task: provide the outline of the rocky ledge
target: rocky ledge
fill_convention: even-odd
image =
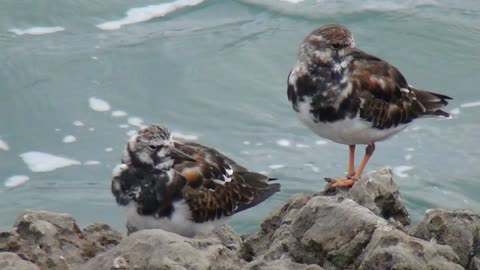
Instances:
[[[295,195],[287,203],[276,209],[262,222],[260,232],[250,235],[239,236],[228,226],[219,227],[213,235],[190,239],[160,230],[150,230],[140,231],[127,236],[104,224],[93,224],[81,230],[71,215],[39,211],[27,211],[19,215],[12,230],[0,231],[0,269],[6,270],[47,269],[83,269],[87,270],[138,269],[302,269],[320,270],[361,269],[369,270],[382,269],[416,269],[447,270],[457,269],[480,270],[480,211],[466,210],[428,210],[423,221],[414,226],[410,225],[410,217],[399,197],[398,187],[393,180],[390,170],[384,169],[366,174],[351,190],[332,194]]]

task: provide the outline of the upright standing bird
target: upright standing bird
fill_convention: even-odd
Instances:
[[[352,34],[346,27],[339,25],[326,25],[310,33],[301,44],[299,49],[296,63],[288,76],[288,86],[287,95],[301,121],[318,135],[338,143],[350,146],[348,176],[330,181],[330,188],[343,187],[350,187],[360,178],[365,167],[375,148],[375,142],[385,140],[403,129],[415,119],[427,116],[440,117],[451,117],[448,113],[441,110],[447,104],[450,97],[424,90],[417,89],[410,85],[398,69],[386,62],[361,50],[356,48]],[[360,165],[355,172],[354,157],[356,144],[367,144],[366,152]]]
[[[267,176],[248,170],[217,151],[199,144],[173,140],[168,129],[156,125],[152,125],[139,131],[136,135],[132,136],[126,146],[121,164],[114,169],[111,189],[119,206],[125,209],[127,213],[127,228],[130,233],[137,230],[159,228],[185,236],[192,237],[199,233],[207,234],[216,226],[225,222],[229,216],[259,204],[281,189],[279,183],[270,184]]]

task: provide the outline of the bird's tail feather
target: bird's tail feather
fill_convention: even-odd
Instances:
[[[446,118],[450,118],[451,116],[450,114],[440,109],[448,105],[448,100],[452,100],[452,98],[448,96],[428,91],[425,90],[413,89],[415,93],[417,100],[423,105],[425,109],[424,116],[441,117]]]

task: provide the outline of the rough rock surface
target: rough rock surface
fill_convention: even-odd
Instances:
[[[451,210],[436,209],[427,211],[425,218],[416,228],[414,234],[416,237],[437,243],[450,246],[458,256],[462,266],[469,270],[480,270],[480,211],[466,210]]]
[[[80,269],[121,269],[118,262],[121,261],[123,266],[129,269],[240,269],[241,262],[237,254],[237,250],[228,248],[218,239],[214,237],[210,237],[203,239],[190,239],[171,233],[160,230],[143,230],[132,234],[118,245],[114,248],[107,252],[98,256],[87,263]]]
[[[27,261],[33,262],[43,269],[75,269],[74,264],[82,264],[99,253],[109,249],[120,241],[122,237],[121,233],[112,229],[107,225],[94,224],[89,226],[83,231],[79,229],[73,216],[67,214],[28,210],[18,216],[13,229],[6,231],[0,231],[0,252],[14,252],[21,258]]]
[[[5,270],[40,270],[40,268],[34,264],[30,262],[24,260],[20,258],[17,254],[9,252],[0,252],[0,269]]]
[[[94,224],[80,230],[71,215],[40,211],[30,211],[20,214],[13,229],[0,232],[0,269],[81,269],[85,270],[110,269],[207,269],[284,270],[291,269],[314,270],[378,270],[383,269],[480,270],[480,211],[462,210],[431,210],[427,212],[424,220],[415,227],[410,226],[410,218],[400,198],[398,187],[393,180],[391,170],[385,169],[366,174],[351,190],[341,190],[333,194],[293,195],[288,202],[272,211],[262,223],[260,232],[239,237],[228,225],[219,227],[212,235],[187,238],[160,230],[144,230],[125,236],[104,224]]]

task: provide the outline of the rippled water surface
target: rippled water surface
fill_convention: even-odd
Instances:
[[[480,51],[480,1],[422,0],[399,1],[255,0],[233,1],[222,0],[132,1],[95,0],[85,1],[9,1],[0,2],[0,157],[0,227],[10,227],[17,212],[27,208],[69,212],[75,215],[82,226],[98,220],[122,229],[124,220],[109,191],[111,170],[120,159],[123,146],[132,131],[145,124],[160,123],[172,128],[174,135],[215,147],[247,167],[278,177],[283,190],[266,202],[231,219],[231,224],[241,233],[256,231],[260,221],[270,210],[297,192],[313,193],[324,188],[323,177],[344,175],[347,164],[347,147],[326,141],[316,136],[297,120],[286,97],[286,79],[300,41],[312,30],[326,23],[341,23],[352,29],[359,47],[392,63],[402,71],[410,83],[420,88],[435,90],[455,97],[447,109],[455,115],[451,120],[424,119],[417,121],[405,131],[385,142],[379,143],[367,170],[392,167],[404,199],[415,220],[420,219],[426,209],[435,207],[452,208],[480,208],[480,120]],[[364,151],[359,147],[357,160]]]

